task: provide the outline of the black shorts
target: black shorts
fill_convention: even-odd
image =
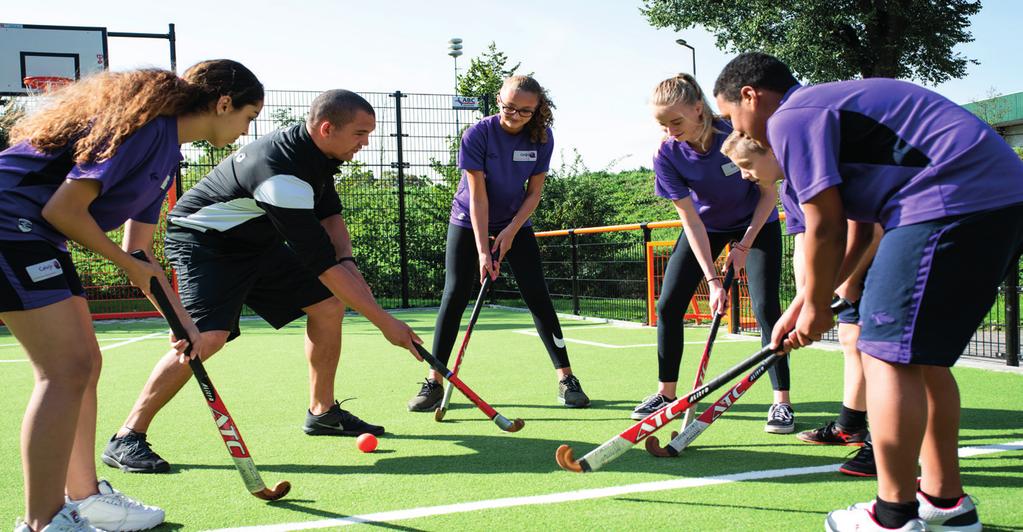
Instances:
[[[0,312],[29,310],[42,307],[65,300],[73,296],[84,296],[84,290],[69,253],[58,249],[52,244],[42,241],[0,241]]]
[[[292,250],[283,243],[263,252],[233,251],[168,238],[164,241],[166,255],[177,274],[179,292],[183,305],[201,332],[220,330],[229,331],[228,341],[240,335],[239,318],[243,305],[247,305],[277,330],[305,314],[302,309],[333,297],[332,293],[304,266]]]

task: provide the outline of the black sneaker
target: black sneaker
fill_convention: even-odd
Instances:
[[[583,390],[579,381],[574,375],[568,375],[559,382],[558,391],[558,401],[565,406],[571,408],[584,408],[590,406],[590,400]]]
[[[799,440],[807,443],[825,445],[835,445],[858,446],[863,444],[869,432],[866,428],[856,431],[848,432],[840,429],[835,421],[831,421],[824,426],[816,429],[801,432],[796,436]]]
[[[658,393],[655,393],[645,399],[634,409],[630,417],[635,420],[641,420],[675,400],[675,399],[668,398]]]
[[[872,448],[872,444],[868,436],[863,444],[853,457],[843,464],[839,469],[841,473],[852,476],[865,477],[877,477],[876,465]]]
[[[787,403],[775,403],[770,407],[767,418],[767,422],[764,427],[765,432],[776,434],[788,434],[794,432],[795,428],[794,413],[791,405]]]
[[[444,394],[442,385],[437,381],[430,379],[425,379],[418,394],[410,400],[407,405],[409,411],[414,412],[432,412],[440,405]]]
[[[122,471],[134,473],[167,473],[170,469],[170,465],[152,450],[146,439],[146,434],[133,431],[129,431],[127,435],[119,438],[115,434],[110,440],[101,456],[101,460],[108,466],[121,469]]]
[[[358,436],[365,433],[369,433],[378,436],[383,435],[385,431],[384,427],[368,424],[350,412],[340,408],[340,403],[336,402],[326,413],[315,415],[308,411],[303,429],[307,435]]]

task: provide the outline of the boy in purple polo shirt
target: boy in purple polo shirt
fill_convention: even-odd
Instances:
[[[748,53],[731,60],[719,77],[714,91],[722,111],[731,116],[737,129],[772,147],[805,215],[806,288],[778,322],[773,340],[788,349],[808,345],[832,325],[828,304],[835,286],[845,278],[860,258],[858,252],[845,253],[846,218],[859,227],[879,222],[886,230],[871,266],[860,306],[862,333],[858,342],[869,392],[867,404],[878,471],[878,499],[830,513],[826,522],[828,530],[923,530],[929,527],[955,526],[957,530],[981,530],[975,507],[962,488],[957,453],[960,406],[957,388],[949,367],[955,363],[996,298],[998,284],[1023,250],[1023,163],[996,133],[972,114],[939,95],[909,83],[887,79],[870,79],[800,87],[785,64],[766,54]],[[922,466],[917,485],[917,462]]]
[[[542,86],[529,76],[514,76],[505,80],[499,95],[500,113],[483,119],[464,132],[459,155],[459,167],[464,173],[452,202],[445,259],[445,286],[435,328],[433,352],[443,363],[448,360],[473,286],[487,276],[497,279],[502,259],[508,258],[520,292],[533,317],[537,330],[555,368],[559,380],[557,400],[567,407],[587,407],[590,402],[572,371],[559,321],[546,286],[539,249],[528,218],[538,206],[553,150],[553,140],[550,126],[553,121],[552,108]],[[443,399],[439,373],[431,371],[417,395],[408,402],[408,410],[418,412],[433,411]]]
[[[15,530],[144,530],[163,523],[164,511],[128,498],[97,477],[92,451],[95,447],[96,390],[100,369],[100,354],[80,280],[65,244],[70,239],[116,263],[147,296],[150,278],[156,278],[173,294],[152,253],[152,241],[166,192],[173,182],[180,158],[180,143],[205,140],[217,146],[227,145],[243,134],[262,107],[263,87],[250,71],[235,61],[217,60],[195,64],[181,79],[173,73],[156,69],[99,74],[59,90],[44,109],[19,121],[12,131],[13,146],[0,153],[0,317],[22,344],[35,370],[36,383],[22,429],[26,516]],[[171,344],[181,354],[191,342],[193,357],[203,354],[203,341],[177,298],[173,299],[174,308],[190,335]],[[124,250],[105,235],[125,224]],[[144,248],[152,263],[134,259],[126,251]]]
[[[721,152],[722,143],[732,129],[731,124],[714,116],[702,90],[691,75],[682,73],[659,83],[651,98],[652,112],[666,134],[654,158],[655,194],[672,201],[684,226],[667,265],[658,302],[658,391],[645,399],[632,412],[632,419],[642,419],[677,398],[678,375],[683,351],[683,323],[685,311],[701,279],[706,278],[709,288],[712,313],[723,313],[727,304],[722,278],[713,263],[728,242],[732,243],[725,267],[732,267],[737,275],[745,266],[754,313],[762,332],[762,342],[767,345],[770,331],[781,312],[778,292],[781,272],[781,241],[776,202],[777,195],[773,185],[762,187],[742,179],[739,168]],[[769,369],[775,399],[769,409],[765,431],[778,434],[793,433],[795,422],[789,396],[790,382],[787,359]]]

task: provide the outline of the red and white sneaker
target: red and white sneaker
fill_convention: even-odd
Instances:
[[[978,532],[982,530],[974,501],[967,495],[963,495],[954,506],[947,508],[940,508],[932,504],[919,490],[916,497],[919,502],[919,517],[925,521],[929,531],[963,532]]]
[[[844,510],[837,510],[828,514],[825,523],[825,530],[829,532],[882,532],[886,531],[903,532],[926,532],[928,528],[922,519],[912,519],[900,528],[886,528],[878,523],[874,514],[875,501],[866,503],[858,503]]]

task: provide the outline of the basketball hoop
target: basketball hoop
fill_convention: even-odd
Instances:
[[[34,95],[47,93],[65,86],[73,82],[73,79],[56,76],[30,76],[23,79],[23,84],[29,93]]]

